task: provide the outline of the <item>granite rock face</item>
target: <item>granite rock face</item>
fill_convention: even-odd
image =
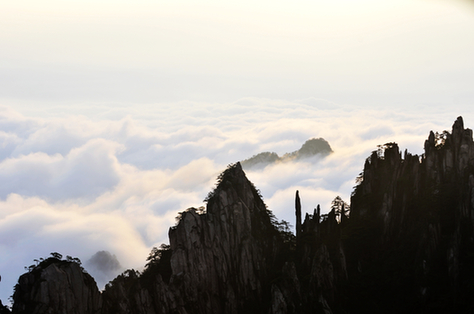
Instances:
[[[18,283],[15,288],[15,292],[13,296],[14,304],[12,311],[14,313],[36,314],[43,313],[92,314],[100,313],[101,307],[101,295],[93,278],[82,270],[78,263],[62,261],[50,258],[37,266],[31,271],[21,276]]]
[[[278,248],[277,232],[271,222],[264,204],[253,185],[247,180],[239,164],[224,173],[220,184],[209,199],[206,213],[200,215],[193,209],[183,213],[179,225],[171,229],[169,234],[172,253],[171,262],[172,273],[181,276],[180,290],[187,302],[193,303],[204,312],[209,308],[225,313],[236,313],[245,309],[251,310],[262,303],[264,289],[268,284],[269,275],[268,271],[274,264]]]
[[[285,233],[278,229],[278,224],[272,214],[267,209],[258,192],[237,163],[226,170],[221,176],[217,188],[209,194],[206,212],[192,208],[182,213],[178,224],[170,229],[169,265],[171,275],[167,278],[162,278],[162,273],[144,274],[140,277],[134,272],[127,274],[111,283],[104,292],[104,313],[277,313],[304,313],[308,303],[319,305],[327,303],[315,289],[316,299],[307,300],[302,296],[298,270],[294,261],[287,261],[288,256],[295,252],[294,237],[290,232]],[[143,281],[151,276],[155,276],[153,280]]]
[[[140,302],[124,306],[123,314],[134,310],[138,313],[219,313],[258,312],[264,295],[263,290],[268,284],[267,271],[273,262],[278,251],[276,246],[278,242],[275,238],[278,234],[271,223],[265,206],[254,187],[246,178],[239,164],[225,171],[217,188],[208,198],[207,212],[200,212],[196,209],[192,208],[182,213],[178,225],[169,230],[171,256],[170,258],[171,276],[167,284],[158,273],[157,278],[148,286],[135,287],[134,291],[129,290],[134,296],[130,298],[125,295],[123,299],[140,299]],[[109,291],[121,290],[112,285],[104,294],[104,298],[109,299]],[[152,303],[139,309],[136,305]],[[152,304],[157,298],[162,300]]]
[[[349,228],[346,233],[346,255],[350,257],[349,262],[351,281],[367,284],[365,289],[357,289],[356,299],[373,301],[364,305],[366,310],[377,311],[390,301],[397,305],[391,311],[423,311],[468,312],[474,310],[474,302],[468,301],[474,290],[471,283],[474,278],[474,146],[471,129],[464,129],[463,121],[460,116],[455,122],[451,132],[435,133],[431,132],[424,145],[425,154],[420,156],[404,153],[403,158],[396,143],[385,144],[372,154],[365,163],[362,182],[356,187],[351,200],[352,207]],[[387,287],[386,291],[382,293],[380,287]],[[396,298],[406,300],[396,303]]]

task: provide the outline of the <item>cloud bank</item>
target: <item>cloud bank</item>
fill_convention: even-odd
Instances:
[[[328,141],[334,152],[316,163],[303,159],[298,161],[271,165],[257,171],[247,171],[248,178],[260,189],[266,203],[278,218],[294,223],[294,192],[299,189],[304,211],[311,212],[319,203],[326,212],[332,200],[338,195],[348,202],[357,174],[362,171],[364,160],[378,144],[395,141],[413,153],[422,153],[423,143],[430,130],[450,130],[452,122],[462,113],[467,127],[474,125],[474,115],[466,111],[452,114],[451,108],[438,108],[423,112],[423,108],[408,108],[391,111],[378,111],[311,98],[297,101],[289,101],[255,98],[246,98],[230,103],[210,103],[188,102],[134,106],[98,105],[43,106],[40,111],[23,111],[4,106],[0,107],[0,266],[2,278],[0,298],[6,302],[18,277],[33,260],[57,252],[87,261],[98,251],[108,251],[122,267],[107,269],[101,281],[102,285],[122,268],[142,268],[152,247],[167,241],[168,228],[173,225],[179,211],[204,205],[203,200],[214,185],[216,177],[227,165],[263,151],[273,151],[280,154],[297,150],[308,138],[321,137]],[[97,271],[98,265],[89,263],[90,272]]]

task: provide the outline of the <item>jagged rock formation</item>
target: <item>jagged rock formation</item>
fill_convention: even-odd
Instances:
[[[107,287],[104,293],[104,313],[256,313],[260,313],[269,307],[270,301],[268,294],[270,281],[274,276],[273,269],[278,266],[277,258],[281,251],[282,240],[272,222],[269,213],[254,186],[247,180],[239,163],[223,172],[218,187],[209,195],[206,213],[192,208],[182,213],[178,225],[169,229],[170,249],[169,265],[172,275],[164,279],[161,273],[154,274],[156,279],[146,283],[138,278],[137,274],[131,273]],[[116,306],[117,298],[121,302],[120,306]]]
[[[222,173],[217,188],[209,195],[206,213],[192,208],[182,213],[178,225],[169,229],[170,247],[160,253],[169,253],[169,260],[161,256],[157,263],[169,263],[169,276],[163,277],[163,271],[154,273],[145,271],[142,276],[131,270],[107,286],[104,295],[104,313],[304,313],[309,303],[314,307],[324,308],[328,304],[318,291],[314,291],[315,299],[304,298],[301,292],[303,285],[299,282],[297,268],[294,261],[288,260],[294,247],[294,237],[290,232],[279,230],[278,224],[272,214],[267,209],[258,192],[246,177],[239,163]],[[322,262],[315,262],[319,267]],[[155,276],[153,280],[149,280],[151,276]]]
[[[182,281],[181,285],[185,300],[193,303],[192,308],[202,307],[200,312],[206,312],[206,309],[214,309],[218,312],[228,313],[247,312],[262,312],[259,308],[265,301],[264,292],[272,275],[269,270],[276,266],[275,261],[280,250],[276,231],[270,220],[266,207],[255,189],[242,172],[241,166],[239,164],[223,173],[221,182],[208,201],[207,212],[199,216],[194,209],[184,213],[178,226],[170,230],[169,236],[172,251],[171,266],[173,274],[180,274]],[[203,304],[202,299],[208,301]]]
[[[367,159],[351,198],[351,207],[336,197],[329,214],[322,214],[319,206],[302,220],[301,196],[298,191],[295,198],[296,236],[291,233],[286,222],[278,222],[264,204],[258,192],[246,177],[239,163],[231,166],[219,177],[217,188],[208,195],[206,210],[192,208],[182,213],[178,224],[169,230],[170,245],[152,250],[143,274],[130,269],[108,284],[101,296],[94,291],[90,277],[59,261],[37,268],[21,277],[14,295],[13,313],[148,313],[381,313],[470,313],[474,312],[474,232],[474,144],[471,130],[464,128],[462,118],[457,118],[451,133],[431,133],[425,144],[425,155],[400,154],[397,143],[384,144]]]
[[[393,304],[391,311],[395,313],[406,312],[474,312],[474,304],[472,300],[474,272],[474,147],[471,129],[464,129],[463,121],[460,116],[454,123],[452,133],[445,132],[441,134],[431,132],[425,144],[425,154],[421,156],[411,155],[405,151],[403,159],[396,143],[387,143],[366,160],[361,183],[356,187],[351,200],[351,216],[345,232],[345,246],[353,295],[351,305],[372,312],[384,310],[387,304]]]
[[[297,189],[295,199],[295,207],[296,225],[296,233],[297,239],[300,235],[301,227],[301,201],[299,196],[299,192]]]
[[[226,169],[220,177],[218,186],[208,197],[207,210],[190,209],[182,213],[177,225],[169,230],[170,246],[154,250],[151,254],[145,271],[141,274],[133,270],[128,270],[108,284],[100,299],[93,305],[102,304],[99,313],[135,313],[308,313],[316,311],[330,313],[327,296],[334,296],[335,276],[326,269],[331,266],[332,254],[324,247],[313,241],[304,252],[310,261],[307,265],[302,265],[299,258],[300,254],[295,245],[295,238],[284,223],[279,223],[264,204],[259,193],[245,175],[239,163]],[[59,266],[53,264],[22,276],[14,297],[14,313],[22,313],[26,310],[36,313],[48,313],[43,305],[47,301],[36,302],[38,295],[51,294],[58,285],[68,291],[69,277],[52,274]],[[55,299],[50,295],[50,302],[57,302],[50,308],[63,308],[75,302],[69,294]],[[68,308],[64,313],[75,313]]]
[[[95,314],[100,313],[101,305],[101,296],[94,280],[91,276],[84,272],[78,263],[74,262],[62,261],[56,258],[50,258],[43,261],[29,272],[20,277],[13,296],[14,302],[12,313],[24,314],[56,313],[79,314]]]
[[[263,152],[253,156],[251,158],[241,161],[241,164],[244,169],[256,169],[263,168],[271,164],[279,162],[286,162],[294,160],[299,160],[316,156],[323,157],[327,156],[333,152],[328,142],[322,138],[313,138],[305,142],[300,149],[291,153],[287,153],[280,157],[277,153],[273,152]]]

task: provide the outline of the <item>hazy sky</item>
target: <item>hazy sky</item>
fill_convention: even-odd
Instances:
[[[364,0],[301,1],[214,1],[113,1],[95,0],[27,1],[2,1],[0,13],[0,35],[1,99],[15,101],[74,103],[86,101],[144,103],[188,100],[211,101],[234,101],[242,97],[260,97],[286,99],[317,97],[346,102],[366,101],[377,102],[412,99],[433,101],[440,97],[453,103],[472,97],[474,77],[472,52],[474,48],[474,7],[463,1],[421,0],[374,1]]]
[[[298,150],[306,140],[315,137],[325,137],[335,153],[320,162],[303,161],[292,164],[277,165],[247,174],[262,192],[265,201],[278,218],[293,222],[294,191],[299,188],[304,211],[311,212],[319,202],[325,212],[336,195],[349,202],[355,178],[362,169],[365,158],[380,144],[395,141],[411,152],[421,154],[424,140],[430,131],[449,130],[457,116],[463,115],[466,127],[474,127],[474,6],[468,1],[417,0],[377,1],[194,1],[17,1],[0,3],[0,275],[0,297],[5,303],[24,267],[54,251],[88,260],[98,250],[111,251],[124,267],[141,268],[151,248],[167,241],[167,232],[178,212],[192,206],[198,207],[214,185],[216,176],[229,164],[264,151],[273,151],[281,154]]]

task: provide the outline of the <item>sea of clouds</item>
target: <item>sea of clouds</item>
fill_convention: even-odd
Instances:
[[[178,213],[190,207],[202,206],[207,193],[213,189],[217,176],[230,164],[264,151],[272,151],[280,155],[297,150],[309,138],[322,137],[328,141],[335,153],[325,157],[270,165],[263,169],[248,171],[247,176],[261,191],[265,202],[278,218],[294,223],[294,194],[299,189],[304,211],[311,213],[319,203],[324,212],[328,211],[331,201],[338,195],[349,203],[356,176],[362,171],[364,161],[379,144],[395,141],[401,148],[417,154],[423,153],[423,144],[430,130],[440,131],[449,130],[457,116],[463,115],[466,127],[474,126],[474,113],[470,112],[453,112],[452,108],[421,106],[381,110],[311,98],[297,101],[247,98],[230,103],[209,103],[187,102],[140,105],[97,104],[57,105],[30,107],[0,106],[0,268],[1,272],[0,299],[6,303],[19,277],[34,260],[54,252],[80,258],[84,263],[99,251],[106,251],[116,256],[122,268],[105,276],[92,266],[85,269],[100,279],[100,288],[117,273],[126,268],[141,269],[152,247],[168,242],[167,234]]]

